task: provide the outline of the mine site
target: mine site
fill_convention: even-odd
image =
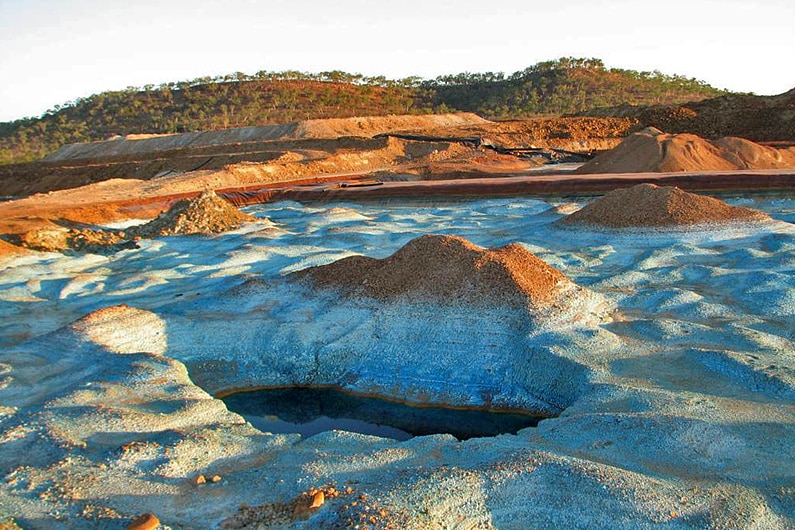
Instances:
[[[128,130],[85,141],[52,143],[40,157],[30,143],[60,124],[21,123],[4,146],[15,157],[0,170],[0,529],[198,529],[357,528],[388,529],[514,529],[539,528],[794,529],[795,515],[795,89],[778,95],[724,94],[677,103],[598,106],[576,112],[498,120],[470,110],[322,117],[181,131]],[[564,63],[558,67],[595,76],[599,65]],[[202,86],[173,90],[175,101]],[[160,97],[151,89],[124,97]]]

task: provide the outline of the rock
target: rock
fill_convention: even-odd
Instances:
[[[362,256],[352,256],[327,265],[314,267],[293,273],[296,278],[309,281],[318,287],[337,288],[351,294],[359,294],[382,300],[406,297],[421,299],[447,304],[500,305],[505,304],[540,307],[549,306],[556,298],[556,294],[567,286],[573,285],[563,274],[538,258],[519,244],[512,244],[496,249],[483,249],[458,236],[426,235],[411,241],[391,256],[381,260]]]
[[[131,248],[137,248],[136,243],[128,240],[122,232],[87,229],[70,229],[54,226],[33,229],[21,234],[15,238],[15,243],[26,248],[47,252],[57,252],[70,251],[105,254]]]
[[[121,232],[85,229],[72,229],[69,234],[68,241],[68,247],[72,250],[79,252],[95,253],[100,254],[114,253],[121,250],[139,248],[135,241],[131,241]]]
[[[310,505],[310,509],[315,509],[321,507],[325,502],[325,495],[322,490],[315,492],[312,496],[312,501]]]
[[[34,229],[24,233],[19,236],[19,244],[24,247],[45,252],[59,252],[69,248],[69,229],[58,227]]]
[[[238,228],[244,222],[256,221],[256,218],[241,212],[230,203],[219,197],[212,191],[205,191],[198,197],[188,200],[180,200],[167,211],[148,223],[128,230],[127,234],[130,239],[137,236],[146,238],[173,235],[204,234],[220,233]]]
[[[764,221],[770,219],[767,215],[754,209],[731,206],[717,199],[686,192],[676,187],[661,187],[651,184],[640,184],[630,188],[616,189],[579,210],[562,219],[561,223],[568,225],[595,225],[613,228],[682,226],[734,222]]]
[[[221,481],[222,479],[223,478],[219,475],[213,475],[210,480],[211,483],[217,483]]]
[[[207,480],[205,476],[206,475],[200,474],[202,475],[198,475],[195,480],[195,484],[200,485],[206,484]]]
[[[160,520],[154,515],[150,513],[146,513],[136,518],[127,526],[127,530],[153,530],[160,526]]]

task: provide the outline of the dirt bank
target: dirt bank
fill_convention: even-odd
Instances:
[[[421,165],[421,157],[437,152],[426,160],[435,163],[446,156],[438,154],[465,147],[454,141],[403,141],[404,150],[394,149],[395,139],[372,138],[380,134],[396,132],[433,135],[441,138],[472,137],[499,148],[510,149],[531,147],[564,149],[569,151],[588,152],[613,148],[635,127],[635,120],[620,118],[537,119],[496,123],[488,121],[470,113],[427,116],[397,116],[318,120],[312,120],[290,124],[207,132],[149,136],[130,136],[107,141],[68,145],[41,162],[0,166],[0,183],[5,195],[22,196],[75,187],[116,178],[148,180],[200,171],[220,171],[232,166],[257,171],[264,182],[297,178],[310,174],[325,174],[367,170],[369,166],[352,163],[358,155],[363,163],[374,152],[392,148],[389,157],[377,161],[382,167],[409,162]]]

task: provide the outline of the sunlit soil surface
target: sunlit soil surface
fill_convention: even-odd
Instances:
[[[70,516],[71,528],[83,528],[99,512],[115,528],[149,510],[171,527],[207,528],[237,512],[242,503],[263,516],[329,483],[383,508],[385,527],[692,528],[791,528],[795,515],[792,492],[795,419],[795,196],[750,195],[744,198],[723,197],[731,204],[758,208],[773,217],[771,222],[658,231],[566,228],[556,222],[588,199],[496,199],[472,201],[302,204],[284,201],[245,209],[262,220],[225,235],[164,237],[109,256],[33,254],[4,261],[0,267],[0,387],[3,401],[0,501],[26,527],[51,527],[55,517]],[[547,315],[506,308],[348,298],[293,281],[288,273],[358,253],[382,259],[423,234],[452,234],[489,249],[518,242],[583,288],[575,301],[564,300]],[[448,433],[399,441],[337,430],[304,437],[258,430],[210,395],[233,389],[288,385],[330,385],[415,403],[534,410],[555,416],[513,433],[461,441]],[[353,527],[370,508],[328,492],[325,506],[309,515],[305,527]]]

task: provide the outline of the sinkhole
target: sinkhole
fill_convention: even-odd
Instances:
[[[275,433],[297,433],[306,438],[325,431],[340,430],[395,439],[401,441],[417,436],[436,434],[450,434],[460,440],[479,437],[489,437],[501,434],[515,434],[522,429],[535,426],[544,418],[517,411],[500,411],[480,409],[469,409],[422,405],[410,405],[382,398],[358,395],[327,387],[273,387],[264,389],[242,391],[229,394],[221,398],[229,410],[239,414],[260,431]]]

